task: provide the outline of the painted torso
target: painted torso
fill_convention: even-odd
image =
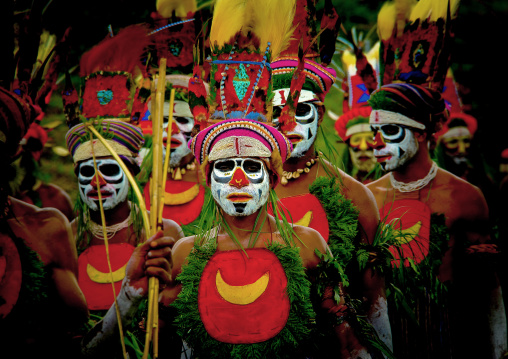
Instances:
[[[195,351],[196,357],[206,357],[212,348],[216,357],[258,357],[256,355],[284,357],[293,353],[294,344],[286,341],[285,335],[290,331],[298,337],[300,334],[295,327],[306,333],[307,317],[312,311],[309,298],[304,290],[295,295],[294,287],[288,287],[288,283],[298,284],[299,289],[309,288],[309,284],[299,257],[297,250],[280,244],[268,245],[273,235],[262,234],[253,248],[247,248],[245,252],[236,249],[234,244],[223,236],[218,236],[216,244],[213,240],[197,248],[189,257],[189,261],[178,278],[182,283],[182,290],[178,299],[174,304],[179,311],[179,323],[186,333],[190,327],[194,332],[190,337],[184,338]]]
[[[296,180],[289,180],[288,184],[284,186],[280,183],[275,189],[276,193],[286,211],[286,218],[296,224],[312,228],[318,231],[327,242],[329,237],[329,226],[327,217],[324,208],[316,197],[309,192],[309,188],[318,175],[319,163],[310,168],[310,173],[303,174]],[[321,176],[325,174],[322,170]]]
[[[162,217],[173,220],[181,226],[185,226],[190,224],[197,220],[201,212],[205,198],[205,187],[199,183],[199,172],[195,170],[185,173],[181,180],[174,180],[168,177],[166,183],[164,197],[164,204]],[[150,189],[151,183],[149,180],[144,189],[145,202],[148,210],[150,208]]]

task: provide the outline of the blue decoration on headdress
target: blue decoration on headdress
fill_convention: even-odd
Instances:
[[[240,64],[238,68],[238,69],[235,70],[235,75],[233,79],[233,85],[235,89],[235,91],[240,101],[242,101],[246,94],[249,87],[250,83],[249,77],[246,71],[244,64]]]
[[[154,30],[147,35],[151,35],[157,32],[161,31],[170,27],[171,27],[185,23],[192,21],[194,21],[194,19],[187,19],[189,20],[184,20],[169,24],[168,24],[164,26]]]
[[[109,88],[108,90],[103,90],[97,91],[97,96],[98,100],[101,105],[106,105],[110,103],[113,99],[113,90],[112,92]]]

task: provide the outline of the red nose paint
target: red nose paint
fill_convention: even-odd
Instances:
[[[378,131],[375,136],[373,142],[373,148],[376,149],[384,148],[386,145],[380,132]]]
[[[176,121],[172,121],[171,135],[176,134],[178,134],[180,131],[178,125],[174,122]]]
[[[97,186],[98,183],[100,188],[101,187],[107,184],[107,183],[104,179],[100,173],[93,175],[93,177],[91,183],[91,184],[95,189]],[[98,177],[98,181],[97,183],[97,179]]]
[[[235,187],[239,189],[245,186],[249,185],[250,182],[242,168],[237,168],[234,173],[230,182],[229,181],[229,185]]]

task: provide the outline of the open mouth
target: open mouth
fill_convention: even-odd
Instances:
[[[227,196],[227,199],[231,201],[232,202],[239,203],[246,202],[253,198],[250,194],[244,193],[232,193]]]
[[[296,144],[302,141],[303,140],[303,136],[296,134],[291,134],[286,136],[291,142],[292,144]]]
[[[357,158],[361,161],[368,161],[372,158],[368,156],[361,156]]]
[[[378,163],[385,162],[392,158],[392,155],[385,155],[383,156],[376,156],[376,158]]]

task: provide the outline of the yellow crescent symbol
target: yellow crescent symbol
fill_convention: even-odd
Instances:
[[[240,286],[231,286],[224,281],[218,269],[216,277],[216,286],[219,293],[223,299],[232,304],[245,305],[253,303],[256,300],[265,292],[269,282],[269,272],[267,272],[253,283]]]
[[[302,218],[295,223],[295,225],[301,225],[299,226],[309,227],[310,223],[312,220],[312,211],[308,211]]]
[[[95,268],[89,263],[87,265],[87,273],[89,277],[93,282],[100,283],[111,283],[111,278],[109,273],[101,272]],[[124,266],[113,272],[112,271],[113,282],[117,282],[122,280],[125,276],[126,264]]]
[[[406,244],[415,239],[415,238],[418,234],[420,230],[422,225],[421,221],[419,221],[412,226],[406,229],[400,230],[397,234],[396,240],[401,244]]]
[[[164,204],[167,205],[178,205],[187,203],[194,199],[199,193],[199,185],[196,183],[195,185],[188,189],[180,193],[169,193],[165,192],[164,195]]]

